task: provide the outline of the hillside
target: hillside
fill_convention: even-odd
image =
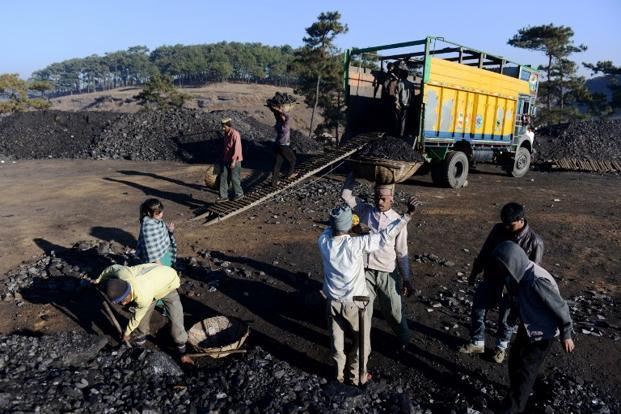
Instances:
[[[273,124],[274,120],[273,116],[265,105],[266,99],[270,98],[278,91],[294,94],[292,88],[258,84],[224,83],[216,83],[198,88],[183,88],[179,90],[191,96],[191,99],[185,104],[189,108],[200,108],[207,112],[215,110],[233,110],[243,112],[268,125]],[[136,112],[141,108],[133,97],[139,93],[142,88],[136,87],[130,87],[77,95],[70,95],[52,99],[52,109],[63,111],[97,111],[127,113]],[[295,95],[299,103],[295,105],[292,114],[294,128],[303,131],[307,131],[312,111],[303,102],[303,97]],[[320,118],[315,123],[320,122]]]

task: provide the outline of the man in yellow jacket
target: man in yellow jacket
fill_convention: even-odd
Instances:
[[[173,268],[153,263],[131,266],[113,265],[105,269],[94,283],[101,285],[103,291],[113,303],[119,303],[125,306],[131,302],[135,303],[135,312],[129,321],[123,335],[123,340],[129,340],[132,332],[136,331],[134,342],[139,346],[143,346],[150,331],[150,320],[156,301],[161,300],[166,308],[171,322],[171,334],[180,354],[185,353],[186,344],[188,336],[184,327],[183,310],[177,289],[180,285],[180,279],[176,272]]]

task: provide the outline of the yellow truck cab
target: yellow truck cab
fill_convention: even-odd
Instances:
[[[492,162],[500,164],[513,176],[522,177],[529,169],[533,147],[533,133],[528,131],[534,113],[540,73],[529,66],[517,64],[506,59],[448,41],[440,37],[427,37],[421,40],[360,49],[348,49],[344,56],[344,82],[347,106],[347,136],[373,131],[383,131],[394,136],[394,87],[389,86],[390,79],[401,78],[411,91],[405,128],[401,130],[404,139],[420,152],[429,165],[434,183],[455,188],[465,186],[470,166],[477,162]],[[397,69],[401,75],[393,76]]]

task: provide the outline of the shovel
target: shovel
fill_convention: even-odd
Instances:
[[[363,307],[358,309],[358,314],[359,328],[358,332],[359,338],[358,337],[359,353],[359,385],[362,385],[362,380],[364,375],[366,375],[366,370],[364,358],[365,353],[364,344],[365,326],[364,319],[366,308],[370,301],[370,296],[354,296],[353,299],[354,302],[361,302],[363,305]]]
[[[123,336],[123,331],[111,308],[105,295],[100,292],[96,287],[95,289],[98,293],[102,299],[102,302],[106,315],[115,327],[119,335]],[[124,342],[127,346],[131,348],[133,346],[126,340],[122,342]]]

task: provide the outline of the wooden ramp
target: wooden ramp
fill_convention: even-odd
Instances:
[[[209,206],[205,212],[192,219],[192,221],[205,220],[205,226],[217,223],[227,219],[252,208],[268,200],[278,194],[291,188],[328,167],[350,156],[362,148],[370,141],[378,137],[378,134],[365,134],[354,137],[338,147],[330,150],[326,153],[309,159],[303,162],[299,163],[296,170],[299,175],[293,179],[281,179],[277,186],[271,186],[271,180],[266,180],[250,189],[241,200],[235,201],[231,200],[213,204]]]
[[[562,158],[564,159],[553,160],[548,163],[555,169],[570,171],[578,171],[593,172],[612,173],[621,172],[621,161],[600,161],[585,159]]]

